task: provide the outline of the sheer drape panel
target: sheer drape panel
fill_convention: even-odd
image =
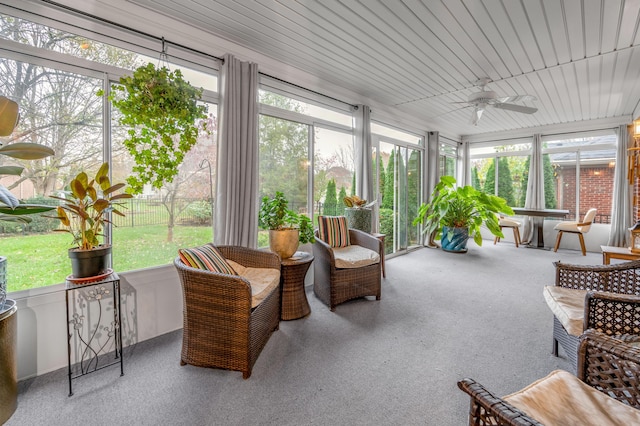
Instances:
[[[258,174],[258,65],[248,62],[242,62],[227,53],[220,75],[220,106],[218,130],[217,188],[215,210],[215,229],[214,242],[218,245],[233,245],[251,247],[257,246],[257,215],[258,205],[257,196]]]
[[[525,208],[530,209],[545,209],[544,178],[542,156],[542,142],[540,134],[534,134],[533,139],[529,173],[525,203]],[[528,217],[524,222],[522,237],[522,241],[530,242],[533,240],[534,228],[534,220],[543,220],[543,218],[536,218]]]
[[[372,145],[370,121],[370,108],[365,105],[358,105],[358,109],[354,112],[355,120],[355,150],[356,183],[355,194],[369,202],[375,199],[374,192],[372,162]],[[377,220],[372,220],[372,231],[377,233]],[[378,213],[378,203],[373,208],[373,217],[377,217]],[[341,203],[342,199],[337,201]]]
[[[628,149],[632,144],[632,139],[628,130],[627,125],[620,125],[617,130],[617,134],[618,140],[616,154],[616,165],[614,173],[614,196],[611,214],[611,225],[608,243],[609,246],[625,247],[630,243],[628,233],[628,229],[631,225],[632,219],[632,187],[627,180],[627,167]]]
[[[372,163],[372,145],[370,125],[370,108],[365,105],[358,105],[358,109],[355,113],[355,144],[356,166],[356,183],[355,194],[369,201],[373,201],[374,197],[373,190]]]

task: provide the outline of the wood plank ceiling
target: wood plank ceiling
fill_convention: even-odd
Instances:
[[[306,72],[339,87],[347,88],[380,104],[398,109],[423,121],[427,130],[439,130],[454,135],[467,135],[597,119],[630,118],[640,99],[639,0],[278,0],[235,1],[229,0],[129,0],[162,13]],[[531,115],[488,107],[477,126],[470,123],[473,108],[462,102],[479,89],[473,84],[482,77],[489,77],[488,89],[501,96],[530,94],[538,100],[514,103],[539,108]]]

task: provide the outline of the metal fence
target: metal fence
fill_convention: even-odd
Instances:
[[[118,208],[125,216],[112,215],[112,221],[116,227],[130,227],[150,225],[166,225],[169,221],[169,212],[159,199],[145,199],[134,198],[122,200],[121,207]],[[198,226],[211,225],[212,209],[212,205],[211,201],[207,199],[191,198],[178,198],[174,200],[176,207],[176,212],[180,211],[175,220],[175,225],[185,225]]]

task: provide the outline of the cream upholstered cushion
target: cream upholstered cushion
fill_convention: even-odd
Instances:
[[[499,226],[504,227],[518,227],[522,224],[521,223],[515,220],[508,218],[499,218]]]
[[[509,403],[523,411],[531,417],[545,425],[635,425],[640,424],[640,411],[625,404],[589,386],[570,373],[560,370],[555,370],[546,377],[535,382],[520,391],[503,398]]]
[[[235,270],[238,275],[243,275],[243,274],[246,269],[246,267],[232,260],[228,259],[227,258],[227,263]]]
[[[543,292],[546,303],[554,315],[560,322],[568,333],[574,336],[578,336],[582,334],[584,330],[584,311],[585,299],[587,291],[583,290],[571,289],[558,286],[545,286]]]
[[[379,253],[358,245],[348,245],[350,246],[339,248],[333,248],[336,268],[341,268],[345,269],[350,268],[356,268],[368,266],[380,262],[380,258]]]
[[[231,265],[238,275],[248,280],[251,286],[252,298],[252,302],[251,307],[254,308],[260,304],[271,292],[275,288],[279,287],[280,277],[280,271],[272,268],[258,268],[246,267],[236,262],[229,260],[226,261]]]

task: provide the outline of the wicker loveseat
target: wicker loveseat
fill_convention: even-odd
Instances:
[[[181,365],[187,364],[205,367],[211,367],[242,371],[245,379],[250,377],[253,366],[272,333],[279,328],[280,308],[280,290],[278,286],[268,292],[261,301],[257,302],[254,297],[252,308],[252,290],[248,279],[242,276],[219,273],[191,267],[184,264],[179,257],[173,262],[177,269],[183,288],[184,322]],[[279,282],[280,260],[276,253],[234,246],[215,246],[224,257],[255,272],[259,268],[273,269]]]
[[[471,379],[464,379],[458,382],[458,387],[471,396],[469,425],[599,425],[623,425],[640,424],[640,349],[622,341],[589,329],[580,339],[578,378],[565,371],[559,370],[515,393],[503,398],[496,397],[479,383]]]
[[[375,296],[377,301],[381,298],[381,272],[380,253],[383,248],[380,240],[360,230],[348,229],[350,246],[358,246],[367,250],[361,250],[365,256],[373,255],[375,257],[369,259],[371,263],[364,266],[354,267],[341,267],[341,263],[336,261],[336,249],[320,238],[320,233],[316,230],[316,240],[313,245],[314,263],[314,294],[333,311],[337,305],[346,301],[367,296]]]
[[[556,279],[555,286],[546,286],[543,293],[548,306],[554,315],[553,338],[553,355],[558,356],[558,343],[562,346],[575,370],[577,363],[578,336],[586,329],[594,328],[606,334],[640,334],[640,310],[634,298],[628,299],[623,296],[640,296],[640,260],[612,265],[598,265],[592,266],[565,264],[560,262],[554,263],[556,270]],[[590,296],[590,302],[585,303],[588,291],[605,293]]]

